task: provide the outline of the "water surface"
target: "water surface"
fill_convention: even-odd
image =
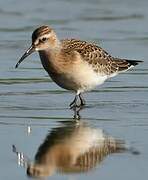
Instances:
[[[87,123],[89,127],[93,126],[96,129],[100,129],[109,136],[123,141],[126,147],[133,147],[141,153],[137,156],[132,154],[131,152],[125,151],[121,153],[112,153],[105,157],[101,163],[96,163],[96,166],[88,172],[82,172],[65,174],[56,172],[53,174],[52,179],[94,179],[99,178],[103,180],[111,179],[135,179],[133,180],[146,179],[148,176],[148,144],[147,140],[148,130],[148,83],[147,79],[148,73],[147,49],[148,45],[148,10],[147,12],[148,2],[145,0],[127,0],[123,1],[111,0],[94,0],[90,1],[86,0],[69,0],[44,0],[46,1],[34,0],[28,1],[10,0],[6,1],[2,0],[0,3],[0,52],[1,56],[0,65],[0,134],[1,150],[0,157],[1,161],[0,166],[1,171],[0,178],[5,180],[14,179],[29,179],[26,175],[26,170],[18,165],[16,156],[12,151],[12,144],[15,144],[19,151],[23,152],[33,161],[38,148],[48,134],[56,127],[61,127],[60,122],[67,121],[72,122],[73,111],[69,110],[68,106],[74,97],[72,93],[60,88],[54,83],[50,79],[42,68],[38,55],[34,54],[26,59],[17,70],[14,67],[19,58],[31,43],[31,34],[34,29],[40,25],[45,24],[51,25],[56,31],[60,38],[72,37],[95,42],[104,48],[111,54],[115,56],[124,58],[144,60],[144,63],[125,73],[111,79],[101,86],[90,92],[84,94],[88,106],[80,112],[83,121]]]

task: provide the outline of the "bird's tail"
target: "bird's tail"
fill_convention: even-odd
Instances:
[[[114,60],[116,61],[114,61],[116,64],[118,69],[118,73],[119,72],[125,71],[139,64],[140,63],[144,62],[140,60],[134,60],[122,59],[116,58]]]
[[[139,65],[137,64],[144,62],[140,60],[126,60],[129,64],[129,66],[134,66]]]

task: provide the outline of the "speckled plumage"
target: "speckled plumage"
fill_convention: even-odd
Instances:
[[[32,35],[32,44],[30,48],[24,54],[16,65],[16,67],[29,55],[34,51],[38,51],[40,56],[41,61],[44,68],[48,73],[52,80],[56,82],[59,86],[68,90],[76,91],[76,96],[74,100],[71,104],[71,107],[77,107],[76,101],[78,96],[81,102],[81,105],[84,105],[84,101],[80,95],[82,92],[90,90],[103,83],[107,79],[116,75],[121,72],[125,71],[136,65],[142,61],[137,61],[115,58],[110,55],[103,49],[94,44],[79,40],[71,39],[59,40],[56,34],[53,29],[47,26],[41,26],[34,31]]]
[[[79,40],[73,39],[66,39],[61,41],[62,43],[62,48],[72,52],[72,51],[76,51],[81,55],[82,59],[90,64],[95,72],[100,74],[103,75],[107,75],[109,76],[115,73],[120,73],[118,72],[124,71],[129,69],[131,65],[130,61],[128,60],[123,59],[115,58],[110,55],[103,49],[94,44]]]

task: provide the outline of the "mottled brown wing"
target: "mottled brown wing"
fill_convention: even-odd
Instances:
[[[111,76],[112,75],[118,73],[118,72],[127,70],[131,65],[127,60],[123,60],[121,59],[115,58],[108,54],[106,51],[94,44],[88,43],[87,42],[73,39],[68,39],[62,41],[65,48],[70,51],[76,51],[80,54],[84,61],[87,61],[92,67],[94,71],[100,74],[105,75]]]
[[[108,54],[106,51],[94,44],[88,43],[89,42],[73,39],[68,39],[62,41],[65,48],[69,51],[76,51],[81,55],[82,59],[90,64],[95,72],[96,72],[103,75],[113,76],[123,71],[125,71],[132,67],[144,61],[135,60],[131,60],[125,59],[115,58]]]

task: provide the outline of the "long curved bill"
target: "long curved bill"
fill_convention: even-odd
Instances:
[[[34,52],[35,52],[35,48],[32,44],[29,49],[25,52],[16,65],[15,68],[18,68],[19,64],[27,57]]]

